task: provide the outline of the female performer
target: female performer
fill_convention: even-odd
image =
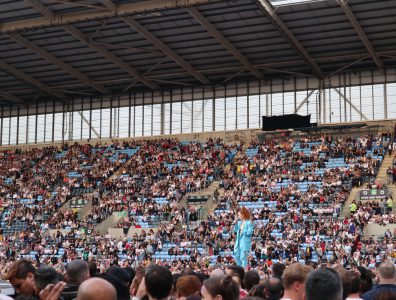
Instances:
[[[236,233],[236,238],[234,248],[234,254],[237,264],[245,268],[248,263],[248,255],[250,254],[252,241],[252,237],[254,229],[254,225],[250,219],[251,217],[249,210],[245,207],[241,207],[238,213],[238,217],[239,221],[235,224],[234,229],[234,233]]]

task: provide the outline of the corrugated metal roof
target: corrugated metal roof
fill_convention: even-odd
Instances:
[[[95,48],[97,46],[119,59],[148,80],[165,89],[182,85],[201,86],[201,82],[171,56],[176,55],[207,78],[213,85],[220,84],[228,77],[240,71],[232,80],[245,80],[256,77],[252,72],[243,71],[247,67],[197,21],[184,7],[162,10],[152,10],[131,15],[136,21],[173,51],[172,55],[167,54],[117,16],[79,21],[71,25],[85,36],[86,41],[80,41],[61,25],[21,29],[15,33],[54,56],[89,78],[92,82],[100,84],[116,95],[136,80],[127,71]],[[231,43],[253,68],[260,69],[264,77],[280,77],[283,71],[301,73],[314,77],[312,69],[286,37],[268,17],[258,0],[236,0],[232,1],[216,1],[194,6],[199,12],[225,39]],[[275,12],[320,68],[324,74],[331,73],[369,53],[337,1],[324,1],[308,1],[298,4],[277,6]],[[46,86],[70,96],[76,93],[86,93],[97,96],[99,92],[91,86],[81,82],[74,76],[38,53],[20,44],[5,32],[0,32],[0,61],[32,78],[37,79]],[[382,51],[396,55],[396,1],[360,0],[349,0],[348,4],[385,67],[396,65],[396,58],[381,55]],[[0,0],[0,25],[9,22],[35,19],[45,17],[23,0]],[[25,78],[19,78],[8,70],[0,70],[0,89],[28,101],[36,97],[40,90]],[[99,0],[85,0],[84,5],[59,3],[48,0],[35,0],[54,13],[65,15],[72,13],[93,12],[106,9]],[[374,61],[368,58],[350,67],[351,69],[376,68]],[[142,1],[112,0],[117,6]],[[134,90],[148,90],[147,86],[140,81],[134,86]],[[39,100],[48,98],[47,93],[41,93]]]

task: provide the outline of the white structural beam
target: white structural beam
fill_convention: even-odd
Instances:
[[[52,18],[43,17],[39,18],[24,19],[16,21],[1,23],[0,26],[0,32],[12,32],[34,28],[65,25],[78,22],[96,19],[102,19],[133,14],[144,13],[151,11],[169,9],[210,3],[215,2],[220,2],[223,0],[140,0],[142,1],[122,4],[119,4],[116,11],[103,7],[103,9],[88,10],[77,12],[61,14],[57,14]]]
[[[111,94],[111,91],[101,85],[96,83],[91,79],[87,76],[71,66],[67,64],[52,54],[28,40],[20,35],[16,33],[11,33],[7,35],[25,48],[29,49],[46,60],[50,62],[56,66],[60,68],[67,73],[78,79],[83,83],[89,86],[98,91],[102,94]]]
[[[382,62],[378,54],[374,48],[360,24],[355,15],[352,11],[349,5],[347,0],[339,0],[340,6],[352,25],[356,33],[359,37],[365,47],[378,68],[383,69],[384,67]]]
[[[202,74],[199,72],[191,65],[180,56],[176,53],[153,34],[150,32],[130,16],[125,17],[121,17],[122,20],[131,27],[143,37],[159,49],[167,56],[189,73],[190,75],[194,77],[202,83],[206,85],[211,85],[210,81]]]
[[[342,93],[336,88],[334,88],[332,87],[334,91],[336,91],[351,107],[356,112],[365,120],[369,120],[365,114],[359,109]]]
[[[257,0],[258,2],[264,10],[267,16],[273,24],[277,27],[279,31],[289,42],[293,48],[297,51],[300,56],[312,70],[316,77],[320,78],[320,79],[324,78],[324,75],[318,64],[316,62],[310,55],[302,44],[298,40],[279,16],[269,0]]]
[[[297,113],[303,106],[305,104],[309,101],[309,99],[313,94],[313,93],[317,91],[317,89],[312,89],[314,90],[311,90],[303,100],[296,108],[295,113]]]
[[[90,129],[95,134],[97,138],[100,138],[100,136],[96,129],[92,126],[91,122],[85,117],[81,111],[78,111],[78,113],[81,117],[83,121],[87,124]]]
[[[190,7],[186,9],[193,18],[199,23],[200,23],[203,28],[214,37],[217,42],[218,42],[242,64],[242,65],[259,79],[264,79],[263,75],[258,69],[254,68],[247,58],[233,45],[231,43],[228,39],[225,38],[223,34],[216,29],[214,25],[209,22],[199,11],[196,7]]]

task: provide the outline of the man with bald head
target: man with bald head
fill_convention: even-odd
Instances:
[[[214,269],[210,274],[210,276],[211,278],[216,277],[220,277],[224,276],[224,271],[222,269],[218,268]]]
[[[62,294],[62,298],[65,300],[71,300],[76,298],[78,289],[81,284],[86,280],[90,278],[89,267],[87,263],[83,260],[73,260],[67,265],[66,272],[66,276],[67,285]]]
[[[101,278],[92,278],[83,282],[80,286],[78,290],[77,296],[77,300],[117,300],[117,293],[115,287],[110,283],[108,281]]]
[[[382,292],[386,291],[395,292],[396,294],[396,274],[395,265],[391,262],[387,261],[382,263],[381,263],[378,268],[378,274],[379,284],[371,290],[363,294],[362,298],[365,300],[370,300],[376,298],[376,296]]]

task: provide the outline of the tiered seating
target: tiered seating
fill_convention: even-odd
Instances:
[[[170,203],[169,202],[166,197],[157,197],[155,198],[152,199],[158,204],[163,205]]]
[[[129,158],[134,155],[139,151],[139,147],[131,149],[117,149],[112,151],[113,155],[112,154],[109,158],[110,162],[115,162],[119,159],[119,155],[122,154],[127,155],[128,159]],[[127,159],[124,158],[120,160],[122,161],[120,162],[125,163]]]
[[[347,141],[342,144],[329,143],[322,141],[304,141],[304,145],[298,141],[291,144],[275,141],[272,145],[269,141],[271,151],[261,152],[261,145],[250,146],[246,151],[246,159],[242,159],[236,163],[240,166],[230,171],[237,173],[233,180],[225,179],[223,185],[231,192],[224,197],[231,197],[233,201],[223,201],[214,212],[214,220],[229,218],[232,219],[235,214],[235,207],[245,206],[252,212],[256,226],[255,238],[259,244],[266,239],[287,241],[289,233],[284,230],[288,224],[294,227],[295,222],[294,215],[298,216],[297,222],[309,222],[311,228],[316,222],[324,222],[325,218],[337,218],[347,194],[340,198],[346,190],[351,188],[352,170],[362,169],[362,163],[350,158],[350,149],[358,149],[358,142]],[[317,243],[323,241],[330,245],[334,237],[324,234],[315,236],[315,242],[311,243],[310,259],[316,261],[320,258],[332,259],[333,251],[329,250],[319,256],[316,251]],[[373,146],[371,150],[367,150],[364,155],[370,161],[368,168],[378,169],[383,156],[383,150],[381,146]],[[274,166],[268,166],[269,174],[265,168],[262,172],[255,167],[254,163],[266,162],[271,160],[279,163],[275,165],[278,170],[272,170]],[[306,258],[306,243],[299,243],[298,258]],[[229,231],[222,234],[223,239],[230,240]],[[257,180],[260,180],[262,175],[266,176],[264,180],[266,184],[258,184]],[[251,171],[255,174],[254,181],[248,176]],[[252,194],[246,193],[247,188],[256,191]],[[282,148],[288,145],[292,151],[287,151]],[[331,189],[331,193],[323,192]],[[329,147],[334,147],[329,153]],[[236,199],[235,188],[238,192]],[[341,174],[348,174],[342,178]],[[339,180],[341,185],[335,184]],[[304,225],[300,230],[309,225]],[[361,153],[356,155],[362,157]],[[277,260],[273,258],[273,263]]]
[[[250,148],[246,150],[246,154],[248,158],[252,158],[253,157],[257,154],[258,150],[258,148]]]
[[[5,202],[9,211],[13,213],[8,216],[4,212],[1,217],[3,232],[7,234],[16,232],[13,228],[28,230],[35,230],[29,224],[35,220],[42,222],[48,221],[50,229],[63,226],[64,215],[56,211],[64,202],[72,197],[91,192],[105,179],[120,166],[120,160],[124,161],[136,152],[139,148],[131,147],[127,144],[121,145],[115,144],[108,147],[103,147],[99,145],[95,149],[88,145],[75,145],[69,146],[65,145],[61,151],[54,147],[40,149],[34,149],[24,152],[13,153],[9,152],[0,153],[0,161],[6,168],[0,176],[4,178],[2,184],[4,189],[12,191],[11,193],[5,192]],[[27,215],[26,222],[27,226],[23,227],[14,225],[15,221]],[[24,172],[23,180],[17,172]],[[109,157],[113,158],[111,163]]]
[[[140,262],[149,257],[167,262],[180,261],[216,264],[228,263],[232,259],[233,229],[237,209],[243,206],[250,209],[255,227],[251,256],[261,264],[289,260],[303,262],[307,259],[315,261],[340,257],[339,243],[341,248],[355,243],[362,225],[358,217],[341,220],[339,214],[351,188],[351,183],[356,177],[368,179],[374,177],[380,165],[384,152],[376,138],[333,140],[326,138],[309,139],[304,137],[299,140],[286,139],[272,140],[261,143],[253,142],[243,155],[235,155],[242,146],[227,146],[218,140],[204,143],[170,140],[156,140],[98,146],[65,146],[62,150],[52,149],[13,156],[9,153],[0,159],[6,170],[0,170],[0,187],[6,190],[1,219],[4,239],[9,244],[16,240],[9,235],[20,235],[20,244],[33,232],[41,228],[42,234],[47,228],[68,229],[68,235],[47,236],[45,244],[30,241],[22,252],[27,257],[35,260],[36,256],[56,258],[67,256],[67,252],[86,258],[88,254],[99,261],[105,258],[136,260]],[[195,206],[181,209],[177,205],[181,198],[189,192],[201,190],[217,177],[225,191],[215,212],[204,222],[187,217],[198,212]],[[94,233],[87,238],[81,229],[86,228],[91,229],[114,212],[123,212],[119,226],[128,231],[129,227],[139,227],[148,231],[150,227],[158,226],[158,233],[144,233],[119,241]],[[81,221],[72,210],[59,212],[58,207],[70,196],[96,190],[101,192],[93,201],[92,213]],[[15,171],[6,171],[13,168],[26,172],[30,179],[22,182]],[[107,180],[117,169],[121,174],[112,180]],[[356,222],[356,228],[347,234],[351,222]],[[9,192],[12,188],[18,191],[16,196]],[[151,245],[154,252],[148,251]]]
[[[64,158],[67,153],[67,151],[62,151],[60,152],[55,154],[55,158],[58,159]]]
[[[161,251],[157,251],[153,256],[154,259],[159,259],[165,261],[182,260],[189,260],[190,258],[190,254],[175,254],[169,255],[169,249],[178,247],[177,248],[182,252],[184,252],[189,253],[193,251],[196,251],[201,255],[205,254],[205,247],[202,245],[198,245],[195,247],[179,247],[179,245],[170,243],[165,243]]]
[[[156,141],[146,141],[142,143],[140,149],[119,177],[115,179],[105,187],[107,204],[102,206],[97,213],[103,216],[107,216],[116,211],[129,211],[129,219],[122,220],[119,226],[124,227],[128,224],[139,227],[146,227],[159,222],[152,216],[157,215],[161,221],[166,216],[171,215],[176,203],[187,193],[201,190],[208,186],[214,179],[214,166],[222,170],[226,161],[235,156],[236,150],[221,143],[215,143],[211,140],[207,143],[187,142],[179,142],[175,140],[160,140]],[[151,219],[148,223],[145,216],[142,220],[136,217],[150,215]]]
[[[2,221],[1,224],[3,230],[3,234],[6,235],[8,235],[18,233],[24,230],[26,230],[28,225],[27,222],[23,221],[15,220],[17,221],[12,222],[11,226],[8,226],[6,222]]]

